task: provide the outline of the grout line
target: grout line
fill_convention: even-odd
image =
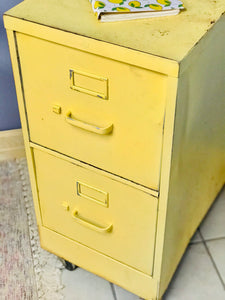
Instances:
[[[190,240],[189,245],[193,245],[203,243],[203,241],[191,241]]]
[[[225,282],[224,282],[222,277],[213,258],[213,257],[206,243],[206,242],[203,237],[200,231],[199,232],[199,233],[202,239],[203,239],[203,243],[208,254],[215,270],[223,287],[225,291]]]
[[[221,240],[225,239],[225,236],[223,236],[212,238],[208,238],[208,239],[203,237],[202,233],[201,233],[199,228],[196,232],[198,231],[199,234],[202,239],[203,240],[196,241],[192,241],[192,239],[189,243],[190,245],[195,244],[203,243],[204,241],[207,242]]]
[[[111,287],[112,292],[114,299],[115,300],[117,300],[115,288],[113,283],[109,282],[109,283]]]
[[[189,244],[190,245],[198,244],[203,243],[205,242],[203,241],[208,242],[212,242],[210,241],[214,242],[212,241],[224,240],[225,238],[225,237],[219,237],[217,238],[207,239],[199,241],[190,241]]]
[[[213,238],[209,239],[204,239],[205,243],[206,242],[214,241],[221,240],[225,239],[225,235],[224,237]]]
[[[201,240],[197,241],[194,241],[190,240],[189,244],[191,245],[196,244],[203,243],[203,240],[200,234],[200,230],[199,227],[198,227],[195,233],[196,234],[197,232],[200,236]]]

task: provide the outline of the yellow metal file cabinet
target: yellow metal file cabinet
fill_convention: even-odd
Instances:
[[[178,16],[112,23],[99,23],[93,13],[87,0],[34,0],[27,0],[6,13],[4,19],[7,31],[13,67],[35,208],[42,247],[64,259],[103,277],[148,300],[160,299],[167,287],[190,239],[224,183],[225,173],[225,73],[224,40],[225,32],[224,1],[183,1],[186,9]]]

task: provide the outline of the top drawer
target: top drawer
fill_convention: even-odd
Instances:
[[[53,43],[23,34],[17,33],[17,39],[25,97],[25,102],[31,141],[80,160],[153,189],[158,189],[160,166],[167,76],[131,65]]]

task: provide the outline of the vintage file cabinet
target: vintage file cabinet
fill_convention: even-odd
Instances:
[[[202,1],[184,0],[185,10],[177,16],[104,24],[97,21],[87,0],[27,0],[6,13],[4,19],[9,42],[33,195],[42,248],[115,283],[145,299],[152,300],[160,299],[167,287],[190,239],[218,193],[224,184],[225,172],[225,65],[225,31],[224,0]]]

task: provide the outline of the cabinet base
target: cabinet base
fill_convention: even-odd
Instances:
[[[41,246],[46,250],[72,263],[97,275],[104,278],[109,281],[116,284],[137,295],[142,296],[142,298],[150,300],[156,300],[155,296],[157,292],[157,281],[151,277],[126,265],[122,264],[111,258],[104,255],[77,242],[59,234],[45,227],[41,226],[39,228]]]

